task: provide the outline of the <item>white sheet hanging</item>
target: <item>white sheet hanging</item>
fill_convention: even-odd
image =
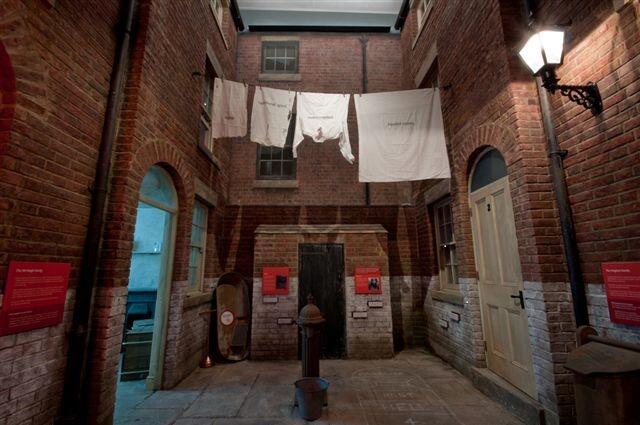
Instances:
[[[215,78],[214,85],[212,116],[212,138],[241,137],[247,135],[247,98],[248,90],[246,85],[241,83]]]
[[[297,92],[297,112],[296,126],[293,144],[293,155],[297,158],[297,148],[306,136],[311,137],[315,143],[322,143],[327,140],[338,139],[341,154],[349,163],[353,163],[356,158],[352,155],[349,137],[347,120],[350,95],[340,94],[308,93]]]
[[[250,140],[265,146],[272,146],[282,148],[285,146],[295,96],[295,92],[256,86],[252,109],[251,122],[251,135]]]
[[[395,182],[445,178],[451,177],[445,141],[440,100],[438,89],[421,89],[417,90],[355,95],[355,102],[358,122],[359,142],[359,182]]]

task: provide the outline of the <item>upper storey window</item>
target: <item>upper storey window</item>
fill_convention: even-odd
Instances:
[[[215,17],[220,28],[222,28],[223,17],[224,13],[224,9],[228,4],[228,0],[209,0],[210,7]]]
[[[294,74],[298,72],[298,48],[299,46],[297,41],[264,41],[262,44],[262,73],[281,73]]]
[[[417,18],[419,32],[422,29],[433,6],[433,0],[416,0],[417,4],[416,11],[417,9]]]

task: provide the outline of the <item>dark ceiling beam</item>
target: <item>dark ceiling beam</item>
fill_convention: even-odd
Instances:
[[[236,27],[237,31],[244,31],[245,27],[241,14],[240,10],[237,3],[237,0],[230,0],[230,12],[233,20]]]
[[[397,30],[401,30],[403,27],[405,23],[409,13],[410,7],[410,0],[403,0],[399,13],[396,20],[394,28]]]

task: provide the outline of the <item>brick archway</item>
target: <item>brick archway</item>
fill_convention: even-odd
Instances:
[[[168,312],[169,320],[182,309],[182,304],[177,305],[172,300],[179,298],[188,274],[188,249],[194,193],[193,175],[181,153],[166,141],[153,141],[142,146],[132,153],[130,163],[123,164],[116,161],[111,182],[111,191],[106,221],[99,278],[94,310],[94,334],[90,384],[90,413],[93,423],[109,423],[115,404],[118,367],[118,356],[109,354],[119,351],[124,323],[128,281],[140,186],[145,175],[152,166],[158,165],[170,174],[177,193],[178,205],[175,246],[170,290],[170,300]],[[165,371],[175,368],[173,358],[167,356],[164,360]],[[166,352],[175,351],[174,342],[167,336]]]
[[[459,250],[462,276],[473,276],[475,272],[475,265],[469,211],[469,195],[468,191],[470,175],[474,164],[484,150],[491,147],[499,151],[506,161],[511,186],[512,198],[515,200],[517,190],[515,189],[520,171],[521,165],[519,153],[516,148],[516,136],[510,128],[494,124],[486,124],[469,131],[452,141],[453,151],[453,167],[452,174],[454,199],[453,210],[456,228],[462,243]]]

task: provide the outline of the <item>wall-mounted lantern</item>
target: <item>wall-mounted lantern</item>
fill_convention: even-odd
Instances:
[[[571,101],[575,102],[592,111],[594,115],[601,113],[603,108],[600,94],[596,84],[591,82],[584,86],[568,85],[558,85],[559,80],[555,73],[555,68],[562,64],[565,34],[562,29],[546,29],[534,33],[528,40],[518,54],[524,62],[536,76],[541,76],[544,87],[552,93],[559,91],[563,95],[569,97]]]

